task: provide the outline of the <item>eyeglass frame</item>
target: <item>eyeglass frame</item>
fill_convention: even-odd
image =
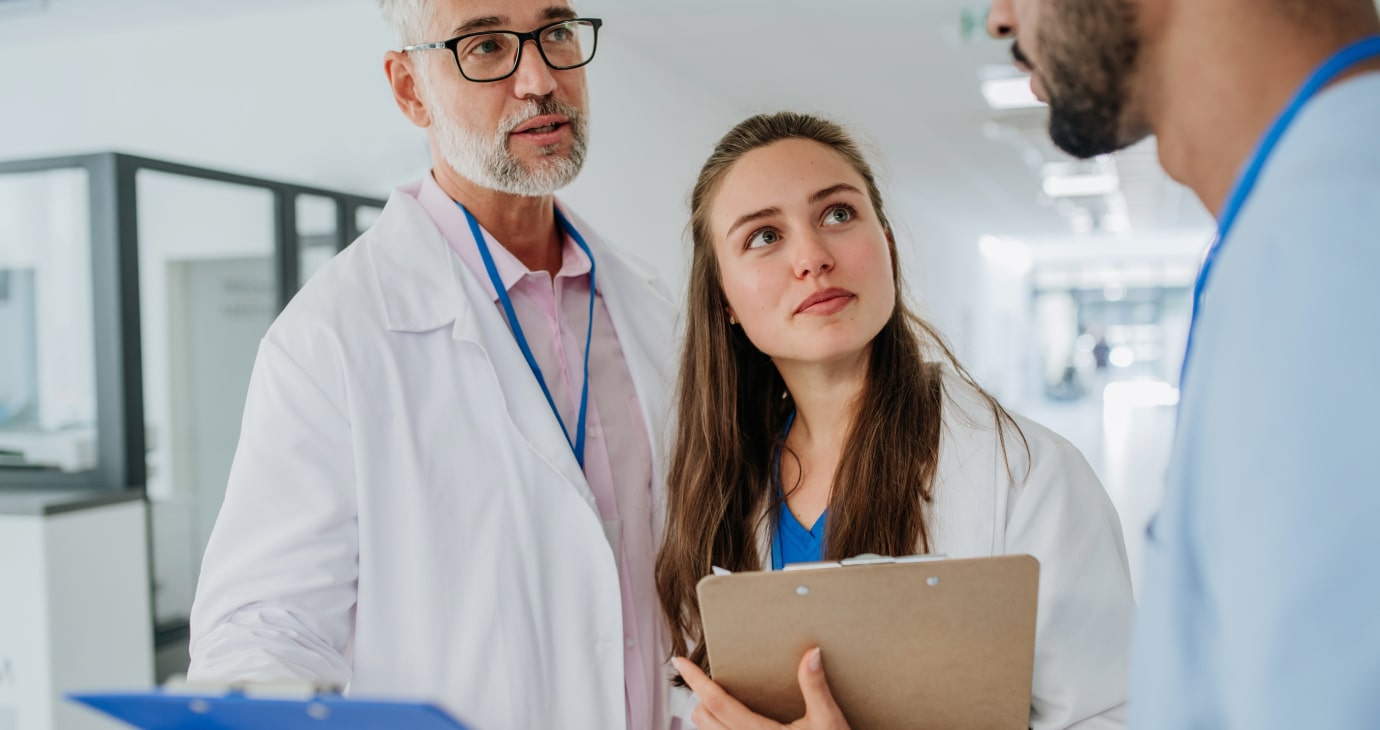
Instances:
[[[483,30],[466,33],[444,41],[411,45],[401,49],[403,52],[446,49],[450,51],[463,78],[474,83],[487,83],[501,81],[513,76],[519,68],[526,43],[530,40],[536,45],[540,56],[547,67],[557,71],[571,70],[585,66],[593,60],[597,51],[598,34],[603,22],[600,18],[577,17],[555,21],[528,32],[522,32],[504,29]],[[458,46],[464,39],[501,33],[518,37],[518,45],[512,69],[505,75],[490,79],[478,80],[470,77],[465,72],[458,56]],[[541,34],[555,27],[576,22],[590,23],[594,30],[594,45],[588,58],[575,66],[558,66],[552,63],[546,55],[540,39]]]

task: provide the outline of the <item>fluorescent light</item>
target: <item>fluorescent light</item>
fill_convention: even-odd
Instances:
[[[1108,384],[1103,391],[1104,407],[1109,410],[1119,408],[1174,406],[1178,404],[1180,395],[1178,389],[1163,381],[1122,381]]]
[[[1120,186],[1119,176],[1112,174],[1094,174],[1090,175],[1061,175],[1044,177],[1043,188],[1046,195],[1052,198],[1079,197],[1091,197],[1109,195],[1118,191]]]
[[[1130,366],[1134,363],[1135,359],[1133,350],[1126,346],[1119,346],[1112,349],[1109,355],[1109,360],[1112,365],[1116,367],[1125,368]]]
[[[1037,99],[1030,88],[1030,77],[1023,75],[1014,77],[983,80],[980,91],[991,108],[998,110],[1025,109],[1042,107],[1046,105]]]
[[[1022,276],[1030,272],[1033,266],[1033,261],[1027,246],[1023,243],[993,236],[982,236],[979,241],[980,250],[983,256],[993,263],[1011,272]]]

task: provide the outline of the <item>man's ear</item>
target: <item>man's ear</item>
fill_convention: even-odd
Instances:
[[[426,107],[426,103],[421,94],[421,82],[417,75],[413,59],[405,53],[397,51],[390,51],[385,54],[384,69],[398,107],[414,125],[424,128],[431,126],[430,114]]]

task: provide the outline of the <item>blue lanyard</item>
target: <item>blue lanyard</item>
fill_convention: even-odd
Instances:
[[[774,527],[772,535],[771,555],[772,569],[778,571],[784,569],[784,549],[782,544],[781,527],[781,510],[777,508],[774,520]],[[780,463],[781,449],[777,448],[773,456],[772,469],[772,486],[784,502],[780,478]],[[788,417],[782,433],[783,443],[792,426],[796,415],[794,409]]]
[[[561,227],[585,253],[590,262],[589,283],[590,292],[589,317],[584,354],[583,382],[575,438],[572,440],[532,352],[495,264],[478,221],[464,206],[457,203],[467,220],[491,282],[502,306],[514,338],[570,445],[577,461],[583,471],[586,434],[586,421],[590,380],[589,373],[589,360],[594,319],[595,279],[595,261],[588,245],[576,228],[568,221],[559,208],[555,208],[555,216]]]
[[[1380,56],[1380,36],[1375,36],[1355,43],[1341,50],[1321,65],[1306,81],[1261,141],[1232,191],[1220,220],[1217,236],[1206,255],[1194,286],[1193,311],[1180,379],[1181,392],[1185,381],[1199,316],[1203,306],[1203,298],[1210,275],[1231,230],[1258,182],[1260,175],[1283,137],[1304,107],[1325,87],[1342,74],[1360,64]]]

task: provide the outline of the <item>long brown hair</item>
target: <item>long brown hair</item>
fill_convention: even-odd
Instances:
[[[857,145],[839,125],[813,116],[787,112],[751,117],[724,135],[703,167],[691,196],[692,258],[685,339],[678,386],[678,420],[668,479],[668,511],[664,539],[656,563],[656,578],[674,655],[686,656],[708,670],[695,585],[717,565],[736,572],[762,569],[758,538],[764,520],[773,520],[781,498],[771,484],[772,457],[784,447],[782,432],[793,406],[784,382],[770,358],[755,347],[741,329],[730,326],[711,234],[709,206],[724,177],[744,154],[787,138],[811,140],[840,153],[860,175],[890,245],[897,306],[870,346],[866,380],[830,493],[824,547],[826,560],[862,554],[905,555],[932,547],[923,505],[931,501],[940,443],[944,362],[986,398],[1000,424],[1016,424],[994,399],[977,387],[936,332],[905,305],[895,242],[873,173]]]

